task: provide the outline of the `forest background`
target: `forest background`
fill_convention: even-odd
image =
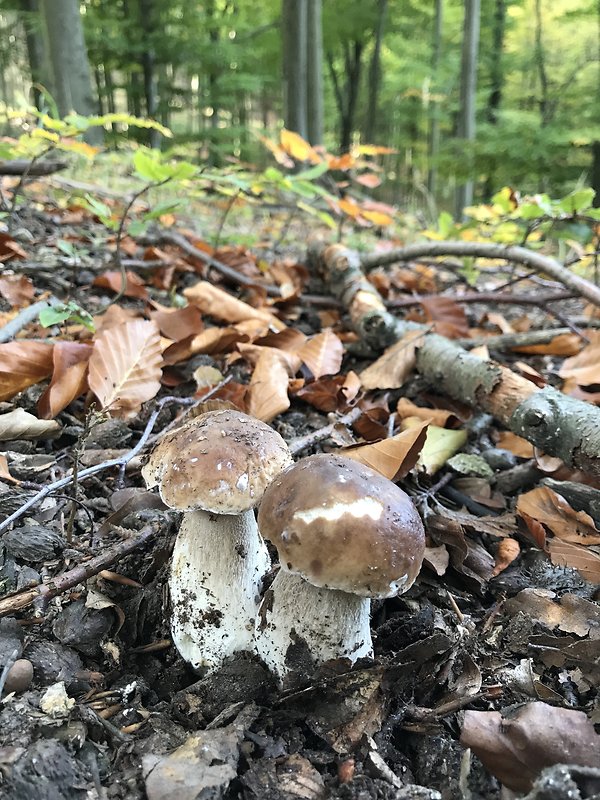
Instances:
[[[264,167],[270,156],[259,136],[273,136],[283,123],[314,143],[343,154],[358,143],[374,143],[394,149],[379,158],[385,180],[377,191],[378,198],[412,211],[459,210],[464,204],[486,201],[507,184],[524,193],[544,192],[557,197],[587,184],[596,190],[596,203],[600,197],[600,7],[598,0],[454,0],[283,0],[267,0],[260,3],[211,0],[201,3],[141,0],[4,0],[0,4],[0,102],[14,108],[33,101],[41,109],[63,115],[73,109],[84,115],[120,112],[157,119],[176,134],[173,140],[162,140],[158,132],[139,129],[104,131],[104,144],[115,148],[125,135],[190,160],[223,167],[234,159]]]

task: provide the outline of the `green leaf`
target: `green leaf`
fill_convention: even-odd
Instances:
[[[57,304],[42,310],[39,315],[39,321],[42,327],[51,327],[55,325],[59,325],[67,321],[83,325],[90,330],[94,332],[95,328],[92,316],[72,300],[66,304]]]
[[[566,214],[575,214],[589,209],[592,205],[595,195],[595,190],[591,188],[585,188],[580,190],[575,191],[558,201],[559,208]]]
[[[444,211],[439,214],[438,221],[438,231],[441,236],[445,239],[449,237],[453,230],[454,226],[454,221],[452,215],[448,212]]]
[[[492,203],[500,207],[501,210],[505,213],[510,213],[514,209],[512,198],[513,193],[510,187],[504,187],[492,197]]]
[[[181,204],[177,202],[166,201],[158,204],[152,209],[144,214],[143,218],[145,222],[158,218],[165,214],[175,211]]]
[[[320,177],[327,172],[329,168],[326,162],[322,162],[309,169],[292,176],[290,177],[294,181],[298,180],[305,181],[312,181]]]
[[[152,182],[160,182],[170,177],[168,168],[164,165],[160,163],[157,151],[151,151],[145,148],[140,148],[135,153],[133,157],[133,164],[138,176],[147,181]]]

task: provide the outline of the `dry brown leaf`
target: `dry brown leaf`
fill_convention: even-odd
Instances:
[[[157,324],[162,335],[175,342],[178,342],[189,337],[200,333],[204,330],[204,326],[200,312],[195,306],[189,305],[184,308],[158,310],[150,313],[150,318]]]
[[[331,330],[327,329],[308,340],[297,352],[303,362],[310,370],[316,381],[326,375],[335,375],[339,372],[343,358],[344,350],[342,342]]]
[[[27,255],[26,251],[6,232],[0,232],[0,262],[6,262],[13,258],[26,259]]]
[[[127,270],[125,291],[123,292],[124,296],[142,299],[148,299],[148,294],[144,282],[137,274]],[[93,285],[99,287],[108,289],[116,293],[120,292],[123,284],[120,270],[111,270],[97,276],[94,280]]]
[[[492,575],[497,576],[509,566],[520,554],[520,546],[518,541],[510,537],[507,537],[500,540],[497,546],[495,556],[495,566]]]
[[[254,341],[256,345],[272,347],[294,353],[301,349],[303,345],[307,342],[308,337],[296,328],[286,328],[281,331],[276,333],[270,333]]]
[[[518,361],[513,364],[513,369],[517,370],[526,378],[532,382],[537,386],[541,388],[547,385],[547,381],[545,377],[524,361]]]
[[[511,348],[512,352],[531,354],[565,356],[574,356],[582,350],[582,343],[581,339],[578,335],[571,333],[566,333],[555,336],[550,342],[545,344],[520,346]]]
[[[34,287],[30,278],[24,275],[10,274],[0,275],[0,295],[7,300],[11,307],[22,307],[28,305],[34,297]]]
[[[119,327],[103,331],[96,340],[89,364],[89,386],[100,402],[102,408],[108,410],[115,416],[126,419],[132,417],[140,410],[142,403],[153,398],[159,390],[162,360],[160,335],[156,324],[150,321],[136,320]]]
[[[503,607],[505,612],[514,615],[521,612],[531,619],[542,623],[551,629],[557,628],[564,633],[573,633],[580,637],[588,637],[594,641],[600,640],[600,606],[596,603],[590,601],[573,594],[565,594],[558,600],[554,592],[532,588],[528,588],[521,591],[515,596],[505,601]]]
[[[202,354],[212,354],[224,352],[230,349],[233,344],[247,340],[247,335],[239,331],[237,327],[230,326],[208,328],[198,334],[174,343],[164,351],[164,363],[169,366],[186,360],[193,355]]]
[[[451,339],[469,336],[469,327],[464,308],[451,298],[439,295],[419,299],[419,303],[424,308],[426,322],[433,322],[436,333]]]
[[[283,330],[286,326],[267,310],[255,308],[234,297],[227,292],[206,281],[200,281],[184,291],[185,297],[203,313],[230,323],[234,323],[250,319],[257,319],[267,323],[273,330]]]
[[[301,387],[300,389],[296,390],[296,396],[318,409],[325,412],[333,412],[346,405],[346,398],[344,392],[345,379],[343,375],[339,375],[332,377],[325,377]]]
[[[518,515],[526,514],[545,526],[557,537],[564,541],[586,545],[600,544],[600,533],[597,529],[592,518],[586,513],[582,511],[575,511],[563,497],[548,487],[542,486],[521,495],[518,499],[516,508]]]
[[[503,315],[497,312],[487,312],[485,316],[486,316],[488,322],[497,327],[503,334],[507,334],[514,333],[514,328],[506,319]]]
[[[546,767],[559,763],[576,764],[584,766],[597,766],[600,761],[600,737],[595,732],[593,725],[583,712],[555,707],[539,702],[525,704],[513,715],[504,717],[498,712],[465,711],[460,741],[462,745],[471,748],[487,769],[506,786],[514,791],[525,792],[529,790],[540,771]]]
[[[56,435],[61,429],[60,425],[56,422],[52,421],[41,420],[30,414],[21,408],[17,408],[12,411],[0,415],[0,441],[7,441],[19,439],[43,439]]]
[[[566,380],[573,379],[577,385],[582,387],[600,384],[600,331],[588,331],[587,335],[590,341],[578,354],[566,360],[563,364],[559,372],[560,377]]]
[[[283,353],[274,348],[262,348],[262,352],[256,364],[249,386],[248,395],[246,399],[249,414],[265,422],[269,422],[279,414],[288,409],[290,405],[288,394],[288,375],[287,362]]]
[[[302,362],[299,354],[276,348],[263,347],[256,344],[252,344],[241,342],[237,343],[237,349],[247,362],[255,366],[265,351],[275,349],[277,353],[277,357],[283,362],[290,377],[294,376],[300,369]]]
[[[506,450],[519,458],[529,459],[533,458],[534,452],[533,445],[527,440],[509,431],[501,431],[494,437],[499,448]]]
[[[88,364],[94,348],[90,345],[71,342],[57,342],[54,347],[53,358],[54,367],[51,381],[38,402],[38,412],[43,419],[52,419],[61,411],[86,390]]]
[[[53,345],[23,340],[0,344],[0,401],[8,400],[27,387],[37,383],[50,375],[53,367],[52,360]]]
[[[4,480],[10,483],[17,484],[21,482],[14,478],[10,473],[6,456],[0,453],[0,480]]]
[[[445,545],[443,544],[435,547],[427,546],[425,549],[424,564],[434,571],[440,577],[444,575],[448,569],[450,558],[448,551]]]
[[[140,312],[134,309],[125,308],[116,304],[110,304],[103,314],[93,317],[94,321],[97,337],[101,331],[120,326],[135,319],[141,319]]]
[[[436,409],[420,407],[411,402],[408,398],[403,397],[398,400],[396,411],[401,420],[410,417],[417,417],[422,420],[426,421],[441,427],[455,427],[459,422],[458,418],[451,411],[444,409]]]
[[[428,423],[421,420],[420,424],[392,437],[378,442],[344,448],[339,451],[340,454],[349,457],[374,469],[391,480],[398,480],[407,475],[417,461],[427,435]]]
[[[410,331],[397,342],[386,350],[381,357],[360,373],[361,386],[367,391],[378,389],[396,389],[401,387],[414,369],[416,364],[416,348],[425,335],[423,331]]]
[[[552,563],[559,566],[568,566],[577,570],[582,576],[586,580],[592,583],[600,584],[600,556],[594,551],[586,547],[566,541],[560,539],[556,537],[548,541],[547,547]]]

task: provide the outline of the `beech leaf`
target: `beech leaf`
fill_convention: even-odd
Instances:
[[[11,398],[27,387],[37,383],[50,375],[53,367],[52,356],[53,345],[29,341],[15,341],[0,345],[0,401],[7,400]]]
[[[137,274],[127,270],[126,275],[126,283],[124,292],[124,296],[142,299],[148,299],[148,294],[144,282]],[[120,292],[123,284],[121,272],[117,270],[111,270],[98,275],[95,279],[92,285],[108,289],[116,293]]]
[[[274,348],[262,348],[263,352],[259,356],[250,382],[248,395],[246,399],[248,414],[268,423],[279,414],[288,409],[290,405],[288,394],[288,373],[286,355]]]
[[[13,410],[13,411],[0,415],[0,441],[4,441],[20,439],[41,439],[55,435],[61,430],[60,426],[57,422],[53,421],[40,420],[20,407]]]
[[[53,356],[53,363],[54,367],[51,382],[38,401],[38,411],[43,419],[52,419],[62,410],[86,390],[88,363],[94,348],[86,344],[70,342],[57,342],[54,347]]]
[[[12,307],[22,307],[28,305],[33,298],[34,294],[34,287],[30,278],[24,275],[10,274],[0,276],[0,295],[9,302]]]
[[[424,335],[423,331],[410,331],[397,342],[386,350],[380,357],[360,373],[361,386],[367,391],[378,389],[396,389],[401,387],[414,369],[416,364],[416,350],[418,343],[422,340]]]
[[[133,417],[140,409],[142,404],[155,396],[160,387],[161,366],[162,362],[160,333],[154,321],[134,320],[122,326],[103,331],[95,342],[89,365],[89,386],[98,399],[102,408],[109,411],[115,416],[126,419]]]
[[[518,499],[516,507],[517,511],[520,515],[526,514],[547,527],[557,537],[568,542],[586,545],[600,544],[600,533],[597,529],[592,518],[585,511],[575,511],[563,497],[548,487],[542,486],[521,495]]]
[[[250,319],[262,320],[275,330],[283,330],[286,326],[267,310],[257,309],[234,297],[227,292],[206,281],[200,281],[184,291],[184,296],[203,313],[230,323],[234,323]]]
[[[564,361],[559,373],[560,377],[564,379],[573,379],[580,386],[588,386],[600,383],[600,331],[587,331],[586,334],[590,341],[578,354]]]
[[[326,375],[335,375],[339,372],[343,358],[344,350],[342,342],[329,328],[311,338],[296,351],[304,363],[310,370],[316,381]]]
[[[413,467],[417,461],[427,435],[428,423],[420,420],[420,424],[392,437],[377,442],[352,446],[339,451],[341,455],[351,458],[372,468],[391,480],[398,480],[405,476]]]

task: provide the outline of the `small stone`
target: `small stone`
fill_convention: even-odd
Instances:
[[[17,659],[9,671],[5,682],[4,691],[7,693],[20,693],[26,691],[31,684],[33,677],[33,664],[27,659]]]
[[[493,470],[485,460],[479,456],[470,454],[460,453],[448,459],[446,464],[460,474],[487,479],[491,479],[494,474]]]

